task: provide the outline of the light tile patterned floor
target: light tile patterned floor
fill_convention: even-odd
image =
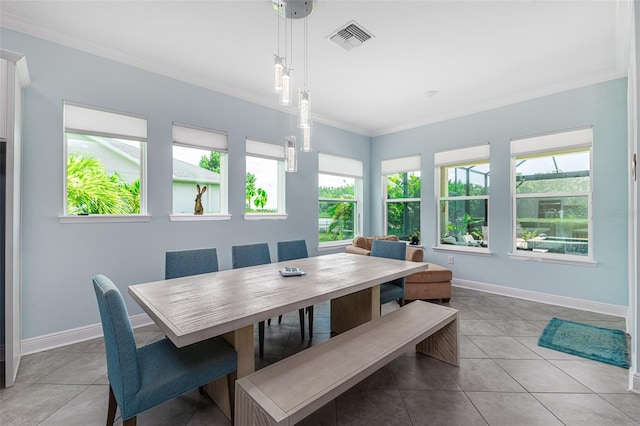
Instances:
[[[460,310],[462,363],[458,368],[409,351],[305,420],[307,425],[544,425],[617,425],[640,424],[640,396],[627,392],[628,370],[538,347],[537,339],[549,320],[554,316],[624,330],[624,319],[458,288],[454,288],[454,294],[449,305]],[[23,357],[15,387],[0,390],[0,425],[105,425],[108,391],[102,338]],[[144,413],[138,417],[138,425],[226,425],[231,424],[212,402],[195,391]],[[274,317],[271,326],[266,327],[265,358],[255,360],[259,368],[311,345],[308,339],[301,340],[297,311],[284,316],[280,325]],[[317,344],[329,338],[329,304],[316,305],[313,344]],[[136,340],[141,346],[164,336],[154,325],[136,330]],[[383,307],[383,312],[395,309],[397,305],[390,304]]]

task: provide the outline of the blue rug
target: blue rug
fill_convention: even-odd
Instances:
[[[629,368],[629,354],[625,332],[621,330],[603,328],[561,319],[553,318],[546,327],[538,341],[539,346],[622,367]]]

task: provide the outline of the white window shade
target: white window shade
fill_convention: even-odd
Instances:
[[[455,165],[471,164],[477,162],[485,162],[489,159],[490,151],[490,144],[483,144],[469,147],[446,151],[436,152],[434,156],[434,165],[437,167]]]
[[[319,154],[319,173],[357,178],[363,178],[363,162],[359,160],[320,153]]]
[[[173,142],[180,145],[191,146],[196,146],[206,148],[212,150],[226,152],[228,147],[228,139],[227,134],[207,129],[173,123]]]
[[[257,141],[249,139],[246,139],[246,154],[260,157],[269,159],[284,160],[285,158],[285,151],[283,145],[279,145]]]
[[[65,132],[88,134],[99,136],[147,141],[147,122],[146,118],[125,113],[114,112],[95,108],[77,105],[69,103],[64,103],[64,120]]]
[[[388,175],[407,172],[420,171],[421,169],[421,158],[420,154],[415,156],[411,156],[399,158],[384,160],[381,163],[381,167],[382,175]]]
[[[593,131],[592,127],[588,127],[565,132],[548,134],[532,137],[513,139],[511,141],[511,156],[523,156],[542,153],[569,151],[576,149],[588,147],[592,146],[593,136]]]

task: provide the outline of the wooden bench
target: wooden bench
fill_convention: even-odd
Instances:
[[[343,333],[321,344],[305,350],[236,381],[235,410],[235,425],[291,425],[300,421],[414,346],[417,351],[457,366],[460,360],[458,310],[421,301],[415,301],[395,311]]]

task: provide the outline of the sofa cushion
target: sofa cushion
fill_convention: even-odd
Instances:
[[[452,277],[452,271],[446,268],[432,263],[428,263],[428,268],[427,270],[410,275],[405,278],[405,282],[408,283],[416,282],[420,283],[437,282],[444,282],[451,281]]]

